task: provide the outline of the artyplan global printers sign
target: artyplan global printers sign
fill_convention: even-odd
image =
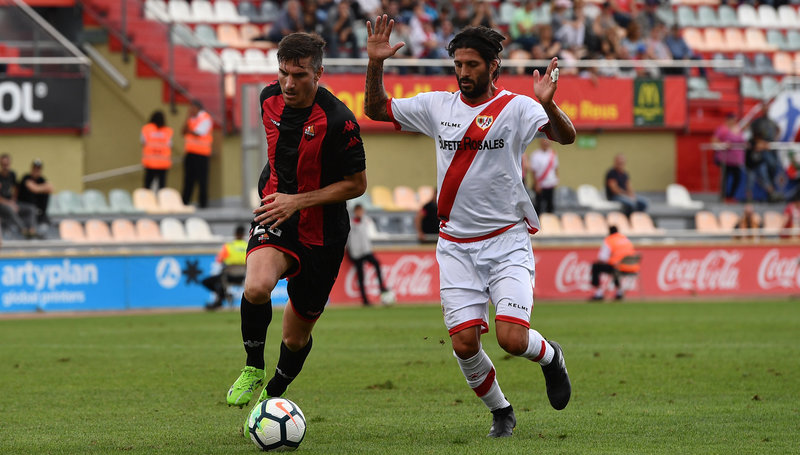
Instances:
[[[69,78],[0,78],[0,129],[61,128],[83,128],[87,121],[87,79],[83,77]]]

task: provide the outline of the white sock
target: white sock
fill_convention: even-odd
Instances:
[[[602,288],[597,288],[594,293],[594,297],[598,298],[603,296],[603,292]]]
[[[529,329],[529,335],[528,346],[525,352],[520,356],[538,363],[543,366],[549,364],[553,358],[554,354],[554,350],[550,344],[546,341],[540,333],[533,329]]]
[[[487,354],[481,349],[476,355],[468,359],[461,359],[454,353],[456,358],[468,384],[476,394],[485,404],[492,411],[510,406],[510,404],[505,398],[495,377],[495,370],[491,361]]]

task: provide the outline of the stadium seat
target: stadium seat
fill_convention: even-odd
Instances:
[[[718,216],[719,224],[721,231],[726,232],[732,232],[736,228],[739,221],[739,215],[732,211],[726,210],[722,210]]]
[[[740,79],[741,89],[740,91],[742,96],[745,98],[759,99],[763,99],[763,93],[759,84],[754,78],[746,76],[742,76]]]
[[[736,9],[737,17],[740,27],[756,27],[760,26],[756,10],[752,5],[748,4],[740,4]]]
[[[223,68],[226,73],[234,73],[239,72],[239,69],[242,65],[242,55],[238,50],[230,48],[226,48],[222,50],[220,55],[222,60]]]
[[[794,64],[792,60],[792,56],[788,53],[784,52],[775,52],[773,55],[773,65],[776,70],[780,73],[789,75],[793,74],[794,70]]]
[[[766,54],[762,53],[755,53],[753,60],[757,74],[766,75],[776,74],[778,73],[775,69],[772,64],[772,60]]]
[[[631,231],[633,234],[644,235],[656,235],[665,233],[662,229],[656,228],[652,219],[648,213],[644,212],[633,212],[630,217]]]
[[[584,216],[584,223],[587,234],[594,235],[598,235],[603,236],[608,235],[608,225],[605,217],[601,213],[595,212],[587,212]]]
[[[749,50],[748,44],[745,40],[742,30],[738,28],[725,28],[724,31],[724,42],[727,49],[732,51],[737,50]]]
[[[160,208],[155,194],[151,189],[141,188],[136,188],[133,193],[133,203],[135,208],[145,213],[156,214],[163,213],[162,209]]]
[[[160,220],[160,227],[161,235],[164,240],[173,241],[182,241],[187,240],[186,232],[183,223],[175,218],[167,217]]]
[[[696,51],[706,51],[707,47],[704,36],[699,29],[695,28],[686,28],[681,31],[683,39],[685,40],[688,46],[692,49]]]
[[[717,10],[719,22],[720,27],[737,27],[740,25],[737,17],[736,12],[731,6],[727,5],[720,5]]]
[[[237,10],[235,5],[229,0],[215,0],[213,7],[216,22],[242,24],[248,22],[248,18],[240,14]]]
[[[702,27],[720,27],[719,19],[714,9],[707,5],[702,5],[698,7],[697,16],[697,26]],[[686,8],[685,6],[680,8]]]
[[[193,32],[187,25],[181,24],[174,24],[172,28],[172,33],[171,33],[173,44],[191,48],[198,48],[202,45]]]
[[[694,10],[690,7],[685,5],[680,5],[677,10],[677,21],[678,25],[682,28],[691,27],[702,27],[695,14]]]
[[[252,23],[260,23],[264,22],[261,15],[256,7],[250,1],[246,0],[242,0],[238,2],[238,14],[248,19]]]
[[[574,209],[580,207],[576,192],[572,188],[565,186],[557,186],[554,195],[554,205],[559,209]]]
[[[135,222],[137,237],[140,242],[157,242],[163,240],[159,226],[154,220],[147,218],[141,218]]]
[[[59,237],[63,240],[74,242],[85,242],[86,238],[82,224],[76,220],[70,219],[64,219],[59,224]]]
[[[158,206],[162,214],[163,213],[192,213],[196,210],[194,206],[188,206],[184,204],[180,193],[174,188],[165,187],[160,189],[156,195]]]
[[[59,205],[64,214],[73,215],[80,215],[88,213],[84,207],[81,198],[76,192],[65,190],[55,194]]]
[[[239,29],[237,26],[230,24],[222,24],[217,27],[217,37],[221,42],[230,47],[242,48],[247,45],[241,37]],[[239,53],[239,60],[241,60],[241,54],[233,48],[229,50]],[[224,49],[222,55],[223,60],[225,60],[225,51],[230,49]]]
[[[795,30],[791,30],[787,32],[787,50],[795,51],[800,50],[800,31]]]
[[[726,51],[730,50],[730,49],[724,38],[723,33],[720,29],[709,28],[704,30],[704,43],[706,51]]]
[[[766,4],[760,4],[757,9],[758,21],[758,25],[763,28],[775,28],[780,27],[780,22],[778,17],[777,12],[773,6]]]
[[[777,10],[779,22],[780,27],[789,29],[796,28],[800,27],[800,18],[797,13],[794,7],[790,5],[780,5]]]
[[[86,214],[101,214],[110,213],[111,211],[102,192],[95,189],[87,189],[80,195],[81,203]]]
[[[695,210],[702,209],[704,205],[702,201],[697,201],[692,199],[690,194],[684,186],[679,184],[668,184],[666,191],[666,201],[669,206],[674,207]]]
[[[109,204],[111,212],[116,213],[138,213],[140,212],[133,204],[131,196],[127,190],[121,189],[112,189],[109,193]]]
[[[399,209],[394,205],[392,191],[388,187],[381,185],[376,185],[371,188],[370,194],[373,204],[378,207],[385,210],[389,210],[393,211]]]
[[[787,40],[782,31],[778,30],[768,30],[766,36],[767,42],[774,47],[779,50],[788,50],[789,48]]]
[[[208,241],[212,241],[218,238],[211,232],[211,228],[206,220],[198,217],[189,217],[185,223],[186,236],[189,240]]]
[[[180,23],[188,23],[195,22],[189,4],[184,0],[170,0],[167,5],[167,10],[172,21]]]
[[[417,190],[417,198],[421,206],[425,205],[434,198],[435,194],[435,190],[433,186],[427,185],[420,185]]]
[[[706,211],[700,211],[695,214],[695,228],[698,232],[705,233],[716,234],[721,231],[718,221],[716,217],[712,212]]]
[[[109,225],[104,221],[97,219],[90,219],[85,222],[85,231],[86,241],[96,243],[109,243],[113,241],[109,227]]]
[[[778,48],[767,42],[764,32],[762,30],[754,28],[749,28],[745,30],[745,35],[744,39],[746,44],[746,49],[756,52],[774,52]]]
[[[552,236],[561,235],[562,233],[561,223],[560,222],[558,216],[552,213],[543,213],[539,215],[540,229],[541,227],[539,234],[546,236]]]
[[[197,66],[199,70],[219,74],[223,69],[223,64],[220,56],[209,47],[203,47],[197,55]]]
[[[416,192],[407,186],[399,185],[394,188],[393,193],[393,197],[394,205],[400,209],[404,210],[415,211],[420,210],[420,204],[417,199]]]
[[[794,70],[793,74],[796,76],[800,76],[800,52],[796,52],[794,55],[793,66]]]
[[[277,3],[270,0],[262,0],[260,7],[261,16],[264,22],[273,22],[277,20],[280,14],[280,9]]]
[[[244,73],[257,74],[268,72],[266,58],[262,50],[251,48],[245,50],[243,54],[243,65],[240,72]]]
[[[677,20],[674,13],[671,8],[660,8],[656,10],[656,18],[665,24],[669,28],[676,24]],[[585,5],[584,9],[585,11],[586,7]]]
[[[224,43],[218,40],[216,32],[212,26],[205,24],[198,24],[195,28],[195,36],[200,42],[202,46],[210,47],[215,48],[219,48],[226,47]]]
[[[761,78],[761,87],[763,95],[765,100],[769,100],[779,94],[781,89],[780,82],[773,77],[769,76],[765,76]]]
[[[116,242],[135,242],[138,240],[135,227],[131,220],[122,218],[118,218],[111,221],[111,237]]]
[[[618,202],[608,201],[602,193],[595,187],[589,184],[581,184],[577,190],[577,197],[579,205],[585,207],[595,210],[619,210],[622,205]]]
[[[193,22],[198,23],[211,23],[218,22],[214,13],[214,8],[210,2],[206,0],[192,0],[190,3],[191,14],[192,13]]]
[[[570,212],[565,212],[561,214],[561,233],[569,235],[586,235],[586,230],[583,221],[578,213]]]
[[[722,96],[721,92],[711,91],[706,78],[702,77],[689,77],[687,80],[687,95],[688,99],[720,99]]]
[[[625,234],[629,234],[632,230],[627,216],[626,216],[621,212],[617,211],[613,211],[606,214],[606,219],[608,226],[616,226],[621,233]]]
[[[158,21],[164,23],[170,22],[170,14],[168,10],[166,2],[163,0],[146,0],[144,7],[144,15],[146,19]]]
[[[46,212],[49,217],[60,216],[65,214],[64,210],[62,210],[61,206],[57,197],[51,196],[48,200],[48,205],[46,209]]]

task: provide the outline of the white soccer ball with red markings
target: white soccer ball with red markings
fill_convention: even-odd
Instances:
[[[295,450],[303,440],[306,432],[306,421],[300,408],[293,402],[284,398],[272,398],[262,402],[252,410],[248,418],[247,427],[250,437],[256,446],[265,451],[280,451]]]

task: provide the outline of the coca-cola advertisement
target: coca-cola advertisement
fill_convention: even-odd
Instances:
[[[800,244],[771,245],[732,243],[727,245],[701,246],[642,246],[636,248],[642,257],[640,275],[623,277],[621,283],[627,299],[655,299],[693,297],[728,297],[770,295],[800,295]],[[573,248],[534,248],[536,263],[535,298],[543,300],[582,300],[588,298],[593,290],[591,283],[591,267],[597,256],[599,245]],[[397,302],[439,302],[439,276],[433,249],[410,252],[380,252],[376,254],[382,265],[385,283],[396,293]],[[332,303],[359,303],[361,299],[354,267],[349,261],[345,261],[331,296]],[[369,265],[365,265],[365,276],[367,291],[371,300],[376,301],[380,293],[375,270]],[[604,276],[600,284],[607,292],[607,297],[612,298],[615,290],[611,277]]]
[[[398,303],[427,302],[439,302],[439,271],[434,250],[415,252],[376,252],[375,256],[380,262],[385,285],[394,292]],[[330,299],[332,303],[361,303],[361,297],[355,268],[352,262],[345,260],[342,265],[337,280],[331,293]],[[380,289],[375,270],[369,263],[364,265],[364,277],[367,294],[371,301],[376,302],[380,294]]]

